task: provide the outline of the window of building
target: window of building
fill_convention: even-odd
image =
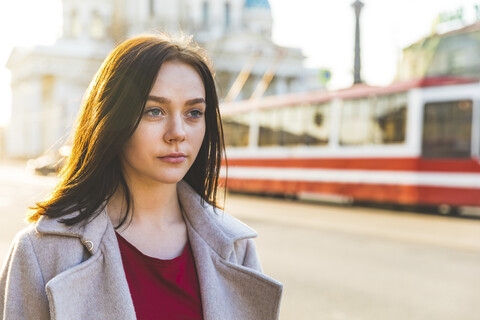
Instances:
[[[103,39],[104,35],[104,24],[101,15],[96,11],[95,10],[92,14],[91,18],[90,29],[90,35],[93,39],[97,39],[98,40]]]
[[[42,78],[42,94],[41,117],[40,124],[42,128],[41,133],[41,147],[46,150],[56,138],[52,137],[54,125],[51,125],[59,122],[57,117],[60,110],[54,110],[54,92],[55,80],[54,76],[50,75],[44,75]]]
[[[73,10],[71,13],[71,35],[74,37],[79,37],[82,31],[82,25],[78,14],[76,10]]]
[[[155,16],[155,0],[149,0],[149,4],[148,2],[149,8],[149,14],[151,18]]]
[[[224,4],[225,18],[225,28],[228,29],[230,27],[231,23],[231,6],[229,2],[227,2]]]
[[[54,83],[55,78],[51,75],[44,75],[42,78],[42,104],[44,109],[47,109],[51,107],[53,103],[53,99]]]
[[[472,109],[473,111],[473,105],[471,100],[461,100],[459,101],[441,102],[429,103],[425,104],[424,111],[422,147],[422,156],[430,158],[465,158],[470,157],[471,151]]]
[[[203,1],[202,6],[202,19],[203,27],[206,28],[209,26],[210,12],[210,5],[209,1]]]

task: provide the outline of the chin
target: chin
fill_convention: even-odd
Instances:
[[[168,185],[176,184],[182,180],[183,178],[183,177],[179,179],[162,179],[162,181],[159,181],[160,183]]]
[[[140,183],[145,183],[151,186],[155,185],[155,184],[159,185],[163,184],[168,185],[176,184],[182,180],[186,174],[188,170],[177,168],[174,170],[153,170],[137,171],[129,172],[128,176],[134,180],[138,181]]]
[[[183,174],[166,174],[160,175],[154,178],[154,179],[160,183],[165,184],[175,184],[181,181],[184,177],[186,173],[181,173]]]

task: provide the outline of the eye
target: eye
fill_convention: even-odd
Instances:
[[[145,111],[144,114],[148,116],[157,117],[163,114],[162,110],[158,108],[150,108]]]
[[[188,113],[188,117],[189,116],[196,119],[201,118],[204,114],[205,113],[200,110],[199,110],[195,109],[197,110],[192,110]]]

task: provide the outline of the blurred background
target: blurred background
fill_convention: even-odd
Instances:
[[[56,184],[56,174],[70,151],[68,138],[86,88],[108,52],[121,40],[140,33],[162,31],[191,34],[209,52],[215,66],[229,162],[226,209],[260,232],[257,242],[265,271],[286,285],[280,319],[478,319],[480,312],[480,174],[480,0],[339,0],[335,1],[309,0],[46,0],[19,0],[0,3],[0,29],[3,35],[0,50],[0,170],[0,258],[2,262],[15,233],[25,226],[22,220],[27,207],[42,198]]]

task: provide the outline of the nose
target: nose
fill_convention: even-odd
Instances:
[[[181,116],[182,115],[171,115],[173,116],[169,117],[167,126],[166,131],[164,137],[166,142],[169,143],[176,142],[180,142],[185,140],[185,133],[183,120]]]

